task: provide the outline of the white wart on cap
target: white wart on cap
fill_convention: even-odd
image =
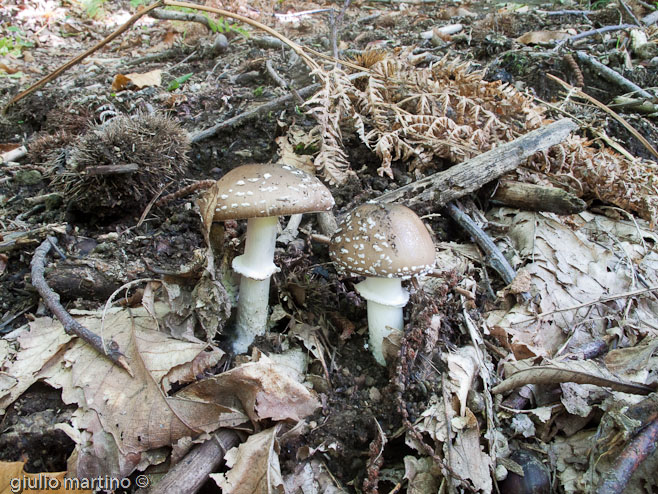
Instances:
[[[405,279],[424,274],[433,269],[435,261],[435,251],[432,238],[421,220],[410,208],[397,204],[382,204],[366,203],[356,208],[344,217],[331,241],[330,250],[331,258],[338,270],[371,277],[394,278]]]
[[[327,187],[315,177],[290,165],[256,164],[239,166],[226,174],[214,185],[218,200],[213,221],[223,221],[229,219],[243,219],[259,217],[281,216],[309,212],[317,212],[330,210],[334,204],[333,198]]]

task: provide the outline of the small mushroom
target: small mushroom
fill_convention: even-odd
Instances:
[[[366,276],[366,280],[354,286],[367,301],[370,348],[377,362],[382,365],[386,364],[383,353],[383,340],[394,330],[401,330],[403,326],[403,309],[410,295],[402,286],[401,281],[427,273],[435,265],[435,250],[431,236],[421,220],[413,211],[403,205],[367,203],[356,208],[344,217],[331,240],[330,256],[338,270]]]
[[[278,216],[330,210],[335,205],[331,193],[318,179],[294,167],[268,164],[250,164],[238,167],[225,174],[213,187],[213,193],[218,196],[213,221],[248,219],[244,254],[233,259],[232,267],[241,276],[236,325],[232,346],[235,353],[244,353],[256,336],[265,334],[267,320],[270,277],[280,269],[273,263],[278,221]]]

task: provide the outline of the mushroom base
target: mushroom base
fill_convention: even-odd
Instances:
[[[244,353],[252,343],[255,337],[265,334],[267,326],[270,277],[268,277],[264,280],[255,280],[243,275],[241,278],[239,295],[237,317],[232,345],[233,351],[237,354]]]
[[[403,308],[385,305],[369,300],[368,299],[367,305],[369,340],[370,349],[377,362],[382,365],[387,365],[383,353],[383,340],[394,331],[401,331],[403,327]]]

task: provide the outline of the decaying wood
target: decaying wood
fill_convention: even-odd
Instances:
[[[167,494],[171,493],[188,494],[195,494],[209,478],[209,474],[213,472],[223,460],[226,452],[239,443],[240,439],[235,431],[224,429],[214,433],[209,440],[196,446],[155,485],[151,488],[138,490],[135,494]]]
[[[585,210],[587,205],[583,200],[568,192],[562,189],[525,183],[509,181],[505,181],[500,183],[491,199],[498,203],[526,210],[552,212],[558,214],[573,214],[581,212]]]
[[[84,169],[85,174],[93,176],[117,175],[133,173],[139,170],[139,165],[132,163],[122,165],[109,165],[89,166]]]
[[[578,126],[570,119],[564,118],[520,137],[469,160],[453,166],[447,170],[439,172],[380,196],[377,201],[386,202],[401,202],[411,207],[429,204],[433,206],[442,206],[453,200],[458,199],[477,190],[487,183],[516,168],[526,160],[537,152],[546,150],[564,140]]]
[[[117,289],[121,286],[120,282],[111,279],[93,266],[64,263],[57,266],[57,269],[47,274],[47,280],[49,287],[59,295],[62,300],[67,301],[79,299],[105,301]]]
[[[16,161],[26,156],[27,154],[27,148],[24,146],[19,146],[19,147],[1,154],[0,157],[0,164],[3,164]]]
[[[116,342],[109,340],[105,343],[100,336],[90,331],[75,320],[59,302],[59,295],[49,288],[44,276],[46,257],[50,250],[56,246],[58,239],[48,236],[35,251],[31,263],[31,272],[32,284],[38,292],[47,307],[57,318],[63,326],[66,333],[75,335],[87,342],[90,346],[116,364],[123,368],[133,377],[133,373],[125,357],[121,352]]]

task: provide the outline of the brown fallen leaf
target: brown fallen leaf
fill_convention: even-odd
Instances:
[[[503,393],[527,384],[553,384],[573,382],[579,384],[590,384],[599,386],[608,387],[614,390],[634,394],[649,394],[654,391],[653,387],[640,384],[623,382],[593,361],[566,361],[552,363],[548,365],[536,366],[520,370],[507,378],[490,391],[494,394]]]
[[[161,78],[162,70],[157,69],[152,71],[144,73],[116,74],[112,84],[112,91],[119,91],[130,88],[132,84],[138,89],[149,86],[161,86]]]
[[[560,40],[568,38],[571,35],[563,31],[552,31],[540,30],[525,33],[516,39],[517,42],[528,45],[533,44],[548,44]]]
[[[225,494],[271,494],[284,492],[283,481],[281,475],[278,455],[279,449],[276,437],[279,425],[250,436],[245,443],[228,451],[225,456],[226,463],[230,470],[225,474],[214,474],[210,475]]]
[[[236,396],[240,401],[245,412],[254,423],[265,419],[298,421],[312,413],[320,404],[316,397],[305,387],[294,379],[284,366],[276,363],[261,353],[257,361],[247,363],[221,374],[192,384],[180,392],[177,397],[206,402],[225,406],[227,397]]]

